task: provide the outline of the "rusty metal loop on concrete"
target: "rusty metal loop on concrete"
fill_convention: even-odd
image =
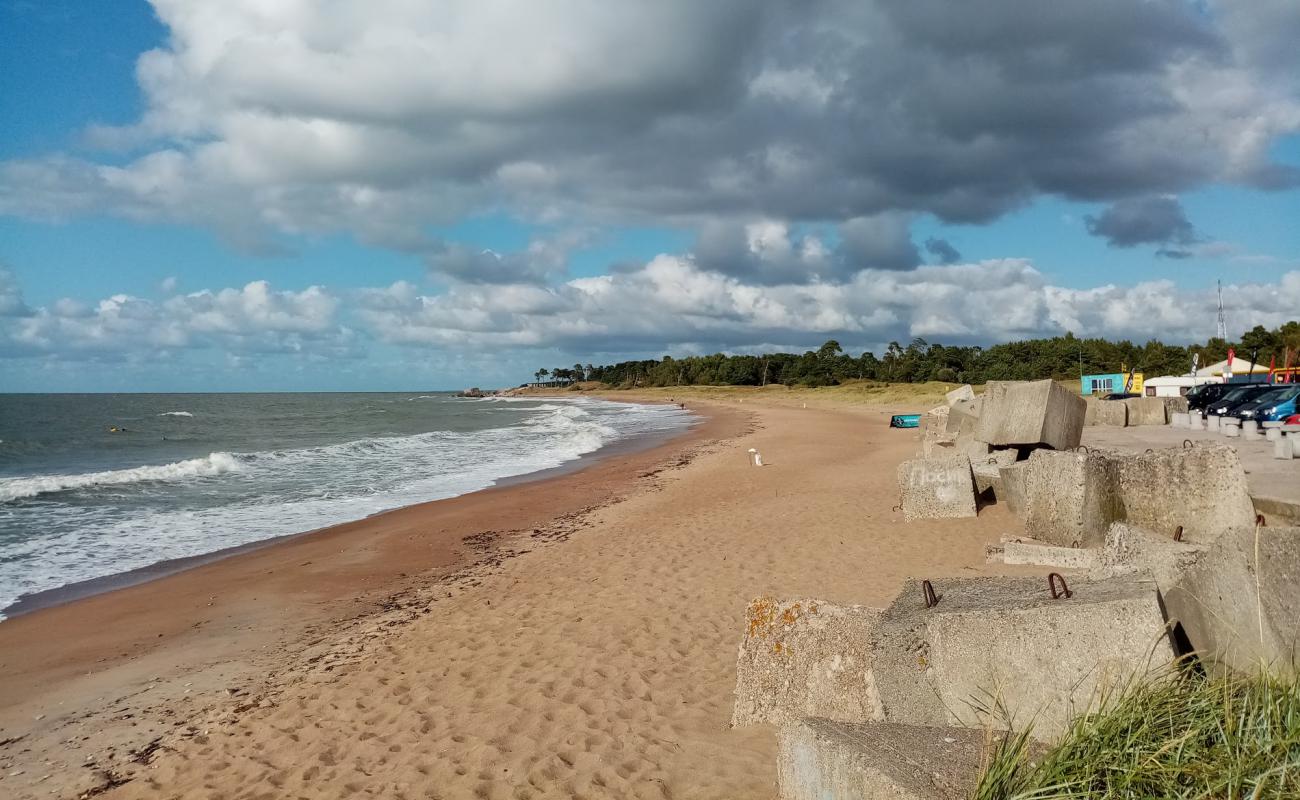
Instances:
[[[1072,597],[1072,592],[1068,587],[1064,577],[1059,573],[1052,572],[1048,576],[1049,589],[1053,600]],[[1060,587],[1059,592],[1057,586],[1058,581]]]
[[[1189,439],[1185,439],[1183,442],[1183,449],[1193,449],[1194,445],[1193,441]]]
[[[1154,453],[1154,449],[1152,448],[1147,448],[1144,452],[1144,454],[1150,454]]]
[[[891,507],[891,511],[896,512],[902,510],[902,506],[901,504],[897,504]]]
[[[1085,445],[1080,445],[1074,448],[1073,447],[1073,452],[1077,452],[1090,453],[1091,451],[1089,447]]]
[[[1176,542],[1181,542],[1183,537],[1184,531],[1184,527],[1180,525],[1176,529],[1174,533],[1173,540]]]
[[[1261,527],[1266,527],[1267,522],[1265,516],[1262,514],[1257,514],[1255,520],[1256,526]]]
[[[939,601],[931,583],[929,580],[922,580],[922,588],[926,609],[933,608]]]

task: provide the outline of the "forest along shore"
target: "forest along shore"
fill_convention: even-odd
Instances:
[[[277,660],[275,678],[263,684],[223,684],[216,670],[172,673],[172,693],[188,682],[207,681],[203,702],[153,689],[150,670],[125,657],[95,680],[65,677],[63,693],[41,692],[47,705],[8,706],[6,720],[43,713],[67,718],[16,747],[44,748],[27,759],[34,771],[41,755],[71,764],[104,751],[94,737],[64,752],[57,742],[79,736],[78,705],[102,696],[100,721],[119,708],[162,722],[104,772],[70,769],[84,780],[129,780],[111,791],[113,797],[208,796],[218,787],[244,787],[238,796],[333,797],[350,794],[459,797],[773,797],[776,737],[768,729],[729,729],[736,656],[746,603],[756,595],[813,596],[840,603],[885,604],[909,576],[977,575],[1018,571],[984,563],[984,545],[998,540],[1012,519],[995,506],[977,519],[900,524],[894,468],[917,447],[913,432],[888,429],[888,408],[799,400],[793,393],[770,400],[757,392],[735,397],[685,396],[686,404],[710,417],[708,427],[621,472],[622,501],[593,508],[571,488],[602,465],[563,478],[500,490],[475,513],[507,513],[551,495],[550,523],[537,524],[539,537],[556,541],[515,558],[489,557],[451,583],[437,583],[438,567],[404,583],[386,610],[345,621],[363,610],[338,603]],[[255,624],[224,624],[229,637],[283,647]],[[331,532],[341,559],[361,558],[367,547],[358,539]],[[425,520],[445,531],[489,528],[444,513]],[[41,787],[6,779],[5,789],[46,796]],[[248,613],[271,597],[260,577]],[[750,467],[750,447],[761,450],[768,467]],[[212,622],[172,635],[201,637]],[[0,751],[13,764],[15,744]]]

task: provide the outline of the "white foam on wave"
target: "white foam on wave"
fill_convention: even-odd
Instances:
[[[192,417],[195,415],[191,412],[185,411],[170,411],[168,412],[164,412],[157,414],[157,416],[166,417],[166,416],[177,417]]]
[[[201,477],[211,477],[239,470],[242,464],[238,457],[229,453],[217,452],[204,457],[165,464],[89,473],[62,475],[45,475],[0,479],[0,502],[8,502],[54,493],[104,486],[118,486],[148,482],[178,481]]]
[[[0,481],[0,500],[22,487],[14,481],[52,480],[49,491],[146,481],[179,481],[224,476],[201,492],[230,490],[230,501],[213,506],[141,509],[125,515],[99,516],[103,510],[59,501],[41,509],[42,518],[60,524],[47,535],[34,537],[0,548],[0,610],[23,595],[144,567],[158,562],[193,556],[357,519],[413,503],[449,498],[489,487],[503,479],[557,467],[627,436],[682,429],[692,417],[676,409],[582,399],[518,410],[530,413],[501,427],[467,432],[435,431],[412,435],[370,438],[313,447],[245,453],[219,453],[174,464],[72,476],[40,476]],[[6,514],[32,513],[20,504],[0,504],[0,524]],[[170,496],[183,492],[184,483],[163,484]]]

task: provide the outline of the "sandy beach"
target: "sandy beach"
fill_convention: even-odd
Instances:
[[[886,410],[868,407],[810,407],[748,394],[745,401],[690,399],[706,419],[693,433],[646,451],[599,459],[582,470],[400,510],[281,542],[144,584],[34,612],[0,623],[0,793],[8,797],[74,797],[89,791],[111,797],[310,798],[774,797],[775,737],[768,728],[730,730],[734,666],[746,602],[759,595],[812,596],[845,603],[885,604],[908,577],[990,574],[1013,569],[985,565],[983,546],[1015,528],[1016,520],[995,505],[971,520],[905,522],[896,510],[895,466],[918,448],[914,431],[889,430]],[[749,466],[750,447],[761,450],[767,467]]]

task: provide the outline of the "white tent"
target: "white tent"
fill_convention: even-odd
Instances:
[[[1268,373],[1268,368],[1251,362],[1242,358],[1238,357],[1233,359],[1231,374],[1236,375],[1251,373]],[[1196,378],[1222,378],[1227,374],[1228,364],[1227,359],[1201,368],[1195,372]],[[1203,380],[1199,382],[1207,382]]]
[[[1143,383],[1144,393],[1149,396],[1174,397],[1186,394],[1190,388],[1204,384],[1222,382],[1226,379],[1227,359],[1197,370],[1194,375],[1165,376],[1145,379]],[[1232,375],[1242,375],[1250,373],[1268,373],[1268,368],[1241,358],[1233,358]]]

